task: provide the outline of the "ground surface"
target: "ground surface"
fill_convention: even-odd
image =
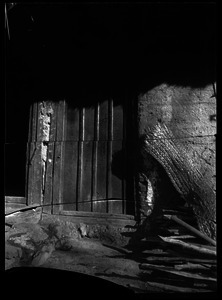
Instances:
[[[81,242],[74,242],[72,250],[65,252],[60,250],[54,251],[43,267],[50,268],[57,268],[97,276],[136,290],[141,291],[150,290],[148,286],[140,277],[139,263],[131,259],[127,259],[123,253],[113,247],[95,240],[84,238]]]
[[[14,267],[37,267],[50,268],[78,272],[106,279],[110,281],[132,289],[137,292],[155,291],[160,289],[151,287],[140,277],[141,271],[139,267],[140,262],[126,256],[133,252],[125,248],[126,244],[129,239],[124,239],[117,229],[104,227],[102,231],[98,232],[98,226],[90,227],[90,229],[83,224],[79,225],[65,224],[67,226],[61,225],[55,227],[44,224],[19,223],[12,226],[13,227],[6,226],[5,241],[5,254],[5,268],[10,269]]]
[[[6,218],[5,235],[5,270],[11,270],[17,267],[27,267],[70,271],[74,273],[88,275],[108,281],[124,287],[132,291],[136,294],[153,293],[171,294],[176,292],[200,294],[214,293],[217,287],[216,268],[216,259],[214,247],[205,244],[201,244],[212,253],[205,254],[187,252],[164,241],[160,236],[166,234],[170,235],[173,231],[177,238],[198,243],[198,239],[188,233],[181,228],[175,228],[167,221],[155,225],[151,234],[144,235],[144,230],[137,226],[128,225],[121,228],[109,225],[77,223],[73,223],[66,218],[47,219],[39,219],[38,211],[34,213],[26,212]]]

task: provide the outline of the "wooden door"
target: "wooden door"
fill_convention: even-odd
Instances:
[[[36,104],[31,107],[27,168],[27,195],[30,204],[37,203],[44,204],[44,211],[55,213],[66,213],[71,214],[77,211],[84,212],[119,214],[134,214],[135,203],[134,191],[133,160],[129,158],[127,141],[132,139],[133,132],[131,131],[132,113],[128,103],[117,103],[113,98],[96,103],[89,107],[76,107],[72,103],[63,101],[54,103],[49,101]],[[131,151],[133,146],[131,141]]]

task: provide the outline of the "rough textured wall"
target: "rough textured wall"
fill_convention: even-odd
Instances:
[[[216,190],[216,172],[215,168],[216,114],[216,98],[213,84],[202,88],[197,88],[174,86],[165,84],[156,87],[144,94],[139,96],[138,109],[138,119],[139,135],[141,136],[146,133],[146,129],[158,123],[165,124],[170,130],[181,146],[183,146],[189,156],[193,161],[195,165],[207,181],[210,187]],[[139,173],[139,193],[140,197],[142,214],[149,214],[150,212],[147,202],[154,204],[159,192],[165,193],[167,199],[171,196],[170,187],[169,190],[161,191],[156,187],[157,183],[162,179],[158,165],[151,157],[149,161],[145,161],[146,169],[151,170],[148,174],[149,180],[145,185],[143,170]]]

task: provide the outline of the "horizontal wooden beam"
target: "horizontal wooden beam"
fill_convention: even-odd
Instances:
[[[112,218],[118,219],[131,220],[135,220],[135,216],[131,215],[119,214],[105,213],[93,212],[75,211],[63,211],[59,214],[66,215],[81,217],[99,218],[111,219]]]
[[[8,203],[17,203],[26,204],[26,197],[10,196],[5,196],[5,202]]]

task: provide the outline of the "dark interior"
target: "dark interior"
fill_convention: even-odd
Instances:
[[[66,99],[76,107],[93,105],[99,98],[110,97],[116,97],[121,103],[122,95],[127,95],[129,101],[136,101],[138,95],[163,82],[183,86],[201,87],[213,82],[216,76],[216,8],[214,4],[148,4],[142,3],[108,4],[25,4],[19,3],[12,7],[7,6],[8,27],[9,31],[5,30],[5,73],[6,77],[5,118],[5,195],[12,196],[25,196],[25,177],[26,145],[28,133],[29,110],[30,104],[36,101],[49,99],[54,101]]]

